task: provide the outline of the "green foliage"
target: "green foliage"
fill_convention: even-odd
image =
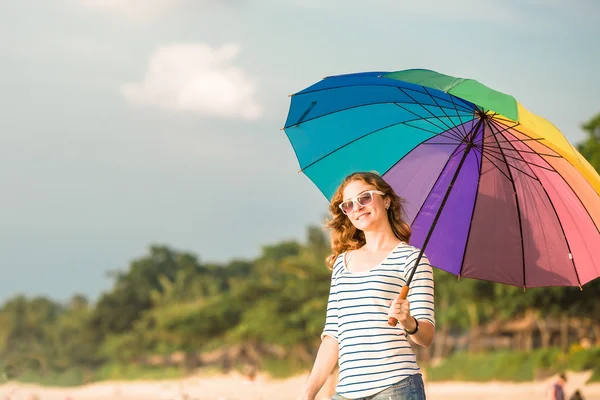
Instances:
[[[482,353],[470,354],[472,353],[459,353],[455,354],[443,362],[440,366],[428,368],[427,375],[429,380],[435,381],[458,380],[480,382],[495,380],[520,382],[532,380],[534,376],[533,362],[529,354],[522,352],[505,352],[503,351],[490,354]]]
[[[115,380],[162,380],[179,378],[185,375],[185,371],[180,368],[170,367],[149,367],[133,364],[108,363],[102,366],[95,374],[93,378],[94,381]]]
[[[562,370],[562,366],[565,362],[562,351],[557,348],[550,348],[546,349],[541,349],[537,351],[533,355],[534,365],[542,370],[549,371],[554,369],[558,369]],[[558,362],[561,365],[557,365]]]
[[[595,367],[600,366],[600,347],[595,348],[591,349],[585,349],[578,347],[570,351],[567,357],[567,365],[568,369],[579,371],[587,370],[592,369]]]
[[[597,171],[600,171],[600,113],[581,126],[588,136],[585,141],[581,144],[578,147],[579,152],[584,156]]]
[[[115,288],[101,297],[96,307],[92,323],[99,333],[120,333],[130,330],[145,310],[150,309],[153,305],[153,300],[173,301],[185,298],[197,284],[196,280],[187,281],[185,278],[194,274],[202,274],[203,270],[195,256],[185,253],[180,253],[163,246],[151,246],[149,255],[138,260],[132,262],[127,273],[117,273]],[[169,290],[173,286],[180,290]],[[118,309],[118,313],[113,312]],[[203,293],[202,289],[199,294]]]
[[[291,360],[284,360],[273,358],[268,358],[262,361],[262,369],[273,378],[286,378],[292,376],[297,375],[304,372],[313,366],[309,363],[298,360],[289,361]]]
[[[49,374],[40,375],[34,371],[26,371],[23,375],[19,376],[18,381],[26,383],[36,383],[42,385],[68,387],[78,386],[85,383],[84,371],[80,368],[71,368],[63,371],[54,371]]]
[[[328,249],[327,239],[321,229],[309,227],[306,244],[290,241],[265,247],[261,256],[253,261],[235,260],[226,265],[201,264],[195,256],[163,246],[151,246],[147,255],[132,261],[128,269],[115,274],[115,286],[91,306],[85,297],[76,295],[64,305],[42,298],[15,297],[0,308],[0,363],[5,367],[5,378],[46,383],[57,382],[67,385],[114,377],[165,376],[165,368],[153,369],[142,365],[151,356],[168,357],[177,351],[192,355],[240,343],[278,345],[297,349],[305,357],[318,338],[323,325],[330,275],[324,264]],[[88,371],[85,375],[76,371]],[[178,367],[176,374],[183,373]]]
[[[585,349],[576,347],[567,353],[555,348],[539,349],[529,352],[499,351],[483,353],[469,353],[465,352],[457,353],[445,360],[441,365],[427,368],[428,378],[433,381],[457,380],[468,381],[487,381],[494,380],[519,382],[531,380],[539,376],[547,376],[568,370],[575,371],[584,371],[599,367],[600,363],[600,347]],[[595,370],[593,379],[597,379],[598,370]]]

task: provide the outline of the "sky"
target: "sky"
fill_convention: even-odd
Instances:
[[[285,240],[303,240],[307,226],[322,224],[329,203],[298,169],[298,163],[282,128],[289,108],[289,96],[327,76],[356,72],[424,68],[455,76],[475,79],[520,101],[527,109],[552,121],[573,144],[585,139],[580,125],[600,111],[600,51],[600,3],[595,0],[421,0],[417,2],[333,0],[0,0],[0,247],[0,302],[18,294],[49,296],[62,302],[78,292],[95,299],[114,284],[107,271],[126,270],[130,261],[144,255],[151,244],[163,244],[196,254],[202,262],[219,262],[259,256],[262,247]]]

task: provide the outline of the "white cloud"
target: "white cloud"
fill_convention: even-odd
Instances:
[[[131,103],[144,106],[155,106],[163,109],[193,112],[209,115],[250,119],[255,119],[261,116],[262,108],[255,99],[256,83],[243,70],[232,65],[232,61],[239,52],[239,46],[231,44],[216,48],[203,44],[171,44],[159,47],[150,57],[148,69],[142,82],[125,84],[121,89],[122,93]]]
[[[180,5],[183,0],[78,0],[82,5],[91,9],[115,13],[121,15],[134,18],[143,17],[154,17],[163,13]]]

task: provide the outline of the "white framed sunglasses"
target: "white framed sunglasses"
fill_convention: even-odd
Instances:
[[[373,195],[376,194],[383,196],[386,194],[378,190],[367,190],[357,195],[356,197],[346,200],[339,204],[339,207],[344,214],[347,215],[353,211],[355,207],[355,202],[361,206],[367,206],[373,203]]]

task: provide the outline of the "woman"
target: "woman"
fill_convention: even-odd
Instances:
[[[331,230],[332,255],[327,260],[333,273],[322,340],[314,365],[305,385],[302,399],[313,400],[337,363],[339,363],[339,380],[333,400],[360,399],[378,400],[425,399],[424,386],[416,358],[407,339],[409,335],[414,343],[426,347],[432,343],[434,337],[433,274],[427,258],[423,255],[411,283],[407,300],[396,299],[416,261],[420,250],[409,245],[410,229],[404,220],[401,200],[387,183],[377,174],[361,172],[350,175],[344,180],[333,196],[330,206],[331,219],[327,225]],[[397,326],[389,326],[388,317],[395,317],[399,322]]]

